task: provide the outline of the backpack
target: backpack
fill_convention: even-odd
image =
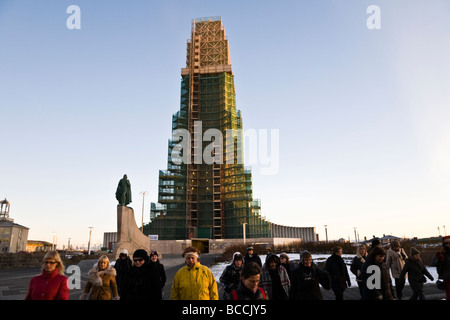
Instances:
[[[231,293],[233,300],[242,300],[240,299],[239,299],[238,295],[237,290],[233,290]],[[267,299],[266,297],[265,290],[260,287],[258,288],[262,295],[265,300]]]

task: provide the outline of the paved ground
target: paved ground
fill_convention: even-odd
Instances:
[[[40,273],[40,268],[29,268],[27,269],[0,270],[0,300],[22,300],[25,298],[30,280],[34,276]],[[175,273],[184,265],[184,259],[179,255],[165,255],[160,262],[164,264],[167,280],[164,290],[164,294],[163,298],[166,300],[170,299],[170,290]],[[87,280],[87,274],[89,270],[96,262],[96,260],[83,260],[78,265],[81,271],[81,289],[70,289],[70,300],[78,300],[82,292]],[[445,299],[445,292],[437,289],[435,283],[428,283],[424,285],[426,298],[429,300],[440,300]],[[344,293],[344,300],[360,300],[359,291],[355,284],[353,287],[347,289]],[[205,265],[212,265],[216,256],[214,255],[203,254],[201,257],[201,263]],[[333,292],[321,289],[325,300],[335,300]],[[405,286],[403,293],[405,301],[413,294],[409,286]],[[219,295],[222,299],[223,291],[219,284]]]

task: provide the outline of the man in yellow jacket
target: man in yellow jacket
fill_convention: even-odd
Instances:
[[[219,300],[217,285],[216,281],[211,271],[207,267],[200,264],[199,259],[200,251],[194,247],[189,247],[184,250],[183,256],[187,264],[175,274],[171,290],[171,300]]]

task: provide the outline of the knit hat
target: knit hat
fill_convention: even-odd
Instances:
[[[150,258],[155,255],[158,257],[158,255],[157,251],[154,250],[150,252]]]
[[[415,249],[417,248],[412,247],[410,250],[410,256],[417,255],[415,254],[420,254],[419,250]]]
[[[149,259],[149,257],[146,251],[142,249],[139,249],[135,251],[133,255],[133,259],[136,258],[142,258],[146,261],[150,260]]]
[[[379,238],[374,238],[371,243],[372,244],[372,248],[380,244],[381,243]]]
[[[255,249],[251,246],[248,246],[247,249],[247,251],[252,250],[253,250]]]
[[[126,249],[122,249],[124,250],[121,250],[120,254],[123,254],[128,256],[128,250]]]
[[[235,252],[233,255],[233,262],[236,260],[243,260],[243,257],[241,253],[239,252]]]

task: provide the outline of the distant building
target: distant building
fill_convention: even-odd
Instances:
[[[28,232],[29,228],[23,226],[16,223],[15,224],[13,219],[9,217],[10,203],[5,199],[0,201],[0,253],[14,253],[22,251],[26,251],[27,244]]]
[[[107,250],[111,250],[113,249],[113,245],[117,240],[117,232],[106,232],[104,233],[103,246],[105,248],[107,248]]]
[[[26,250],[28,252],[44,252],[52,250],[53,246],[53,244],[45,241],[33,240],[29,240],[27,241]]]

